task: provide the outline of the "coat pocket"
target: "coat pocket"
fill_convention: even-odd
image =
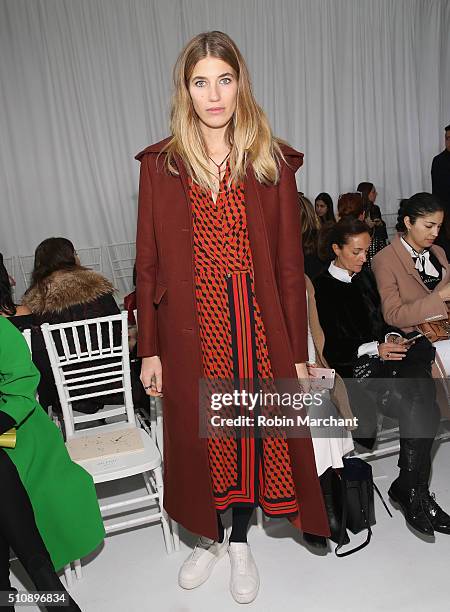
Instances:
[[[167,290],[167,287],[160,284],[157,284],[155,290],[153,301],[155,305],[161,304],[160,303]]]

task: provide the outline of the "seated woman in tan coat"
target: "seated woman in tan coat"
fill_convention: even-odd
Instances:
[[[425,322],[447,319],[450,300],[450,266],[442,248],[433,244],[437,237],[444,218],[443,206],[435,196],[427,193],[418,193],[408,199],[402,200],[398,213],[397,229],[400,234],[395,237],[391,244],[377,254],[373,260],[372,266],[381,298],[383,315],[386,322],[407,332],[413,331],[417,325]],[[436,364],[441,370],[441,376],[450,376],[450,339],[435,343],[437,354]]]

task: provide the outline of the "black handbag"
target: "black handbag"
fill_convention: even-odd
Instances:
[[[335,549],[335,554],[339,557],[344,557],[360,550],[369,544],[372,536],[371,526],[376,523],[374,503],[374,489],[376,490],[388,513],[392,517],[391,513],[385,503],[373,479],[371,465],[358,457],[343,458],[344,466],[340,474],[342,497],[342,508],[341,531],[338,544]],[[367,536],[364,542],[351,550],[340,552],[344,541],[346,527],[355,535],[367,528]]]

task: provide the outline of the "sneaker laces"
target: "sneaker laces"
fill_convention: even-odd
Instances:
[[[429,492],[429,496],[432,500],[435,507],[439,512],[444,512],[436,500],[436,496],[434,492]]]
[[[215,542],[212,540],[203,536],[200,536],[190,556],[189,561],[197,561],[204,551],[209,549]]]
[[[434,492],[429,492],[428,490],[428,503],[432,503],[434,507],[434,512],[436,512],[436,515],[441,514],[441,517],[447,514],[440,506],[436,500],[436,496]]]

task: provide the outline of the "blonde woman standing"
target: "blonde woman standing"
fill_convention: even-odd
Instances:
[[[179,585],[186,589],[196,588],[208,578],[216,562],[228,552],[231,560],[231,593],[238,603],[248,603],[256,597],[259,586],[258,571],[246,539],[247,529],[254,507],[261,506],[268,516],[289,518],[296,526],[314,535],[330,535],[310,439],[260,438],[239,427],[232,436],[199,436],[199,386],[201,379],[227,381],[241,389],[244,381],[256,390],[260,379],[307,379],[307,320],[297,191],[294,173],[302,164],[303,155],[273,138],[266,116],[253,97],[247,67],[235,43],[224,33],[214,31],[195,36],[180,54],[174,72],[175,89],[171,113],[171,137],[144,150],[136,157],[141,163],[137,241],[137,296],[140,355],[143,359],[141,379],[148,395],[164,394],[165,506],[170,516],[201,538],[179,572]],[[220,515],[231,507],[233,512],[231,536],[225,535]]]

